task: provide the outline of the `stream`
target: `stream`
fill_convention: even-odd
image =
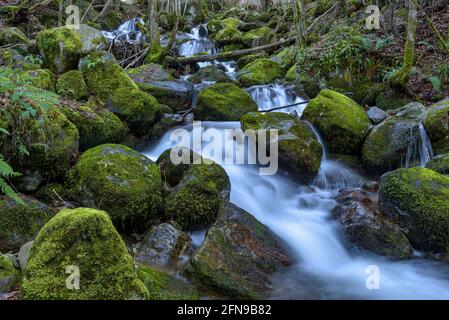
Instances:
[[[336,161],[328,160],[325,150],[318,176],[311,185],[304,185],[292,180],[280,170],[276,175],[268,176],[259,175],[259,165],[238,165],[230,164],[218,154],[205,154],[205,149],[208,143],[203,142],[201,153],[207,158],[211,158],[225,168],[231,182],[231,202],[246,210],[267,226],[287,244],[296,259],[296,264],[280,271],[274,275],[272,298],[291,299],[449,299],[449,269],[446,264],[423,259],[416,252],[416,258],[405,261],[392,261],[386,258],[362,251],[356,251],[345,239],[341,225],[330,219],[330,212],[336,204],[334,199],[340,188],[348,187],[357,188],[368,180],[354,170]],[[251,87],[247,90],[261,111],[304,101],[290,86],[276,83],[271,85]],[[235,149],[248,147],[246,141],[237,141],[226,129],[240,129],[240,122],[201,122],[201,128],[194,128],[191,123],[182,127],[192,134],[194,130],[208,131],[216,130],[222,133],[223,141],[210,143],[216,143],[217,147]],[[216,52],[217,50],[211,41],[200,35],[199,29],[194,29],[180,48],[180,55],[192,55],[199,52]],[[179,144],[170,140],[172,129],[158,141],[151,144],[144,151],[145,155],[155,161],[163,151]],[[373,270],[378,270],[380,276],[378,289],[366,285]],[[302,105],[281,110],[281,112],[294,113],[300,117],[306,105]],[[205,231],[192,234],[193,243],[198,246],[204,238]],[[214,61],[213,65],[235,66],[235,61],[224,63]],[[227,69],[228,76],[235,77],[235,68]],[[325,145],[316,130],[314,131],[321,143]],[[211,83],[197,85],[202,87]]]

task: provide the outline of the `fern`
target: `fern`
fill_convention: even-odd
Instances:
[[[4,160],[2,156],[0,156],[0,190],[3,194],[12,199],[16,202],[20,204],[24,204],[23,200],[20,197],[9,184],[8,182],[7,182],[9,178],[13,178],[21,175],[21,174],[14,171],[9,164],[5,161]]]

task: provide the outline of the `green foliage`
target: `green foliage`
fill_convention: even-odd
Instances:
[[[3,156],[0,155],[0,190],[3,194],[12,199],[18,203],[23,204],[23,202],[19,195],[17,194],[11,186],[8,180],[10,178],[20,176],[20,173],[15,172],[11,167],[5,160],[4,162]],[[1,128],[2,132],[5,129]]]
[[[428,79],[428,80],[432,85],[433,89],[437,92],[439,92],[441,91],[442,83],[440,79],[438,77],[434,76],[430,76]]]

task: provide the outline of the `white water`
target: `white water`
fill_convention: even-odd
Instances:
[[[410,131],[410,139],[408,147],[406,152],[405,163],[405,168],[412,167],[419,164],[420,167],[425,167],[427,163],[433,159],[434,155],[432,145],[424,127],[421,121],[418,126],[419,134],[418,139],[416,139],[413,133],[413,127]]]
[[[110,32],[106,31],[102,31],[103,35],[108,42],[114,41],[119,42],[121,41],[132,44],[141,42],[143,39],[143,35],[138,29],[137,24],[139,23],[144,24],[144,21],[140,18],[135,18],[125,22],[121,25],[114,31]]]

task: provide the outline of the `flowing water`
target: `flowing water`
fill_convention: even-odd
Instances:
[[[404,167],[407,168],[412,167],[418,165],[422,167],[425,167],[427,163],[433,159],[434,155],[432,145],[424,127],[421,121],[418,125],[419,134],[417,138],[413,132],[413,127],[410,131],[410,139],[406,153],[405,158],[405,162]]]
[[[201,122],[201,129],[190,124],[183,126],[191,135],[191,142],[184,141],[184,146],[191,148],[223,166],[229,176],[231,183],[231,202],[253,214],[257,219],[266,225],[288,245],[298,263],[280,272],[273,277],[273,298],[304,299],[310,298],[337,299],[353,298],[362,299],[449,299],[449,268],[444,264],[417,258],[411,260],[395,262],[373,254],[354,250],[346,241],[340,225],[330,219],[330,212],[336,204],[334,198],[342,187],[360,187],[366,180],[357,173],[336,161],[332,161],[327,158],[324,142],[315,129],[311,126],[324,148],[323,158],[318,176],[311,185],[304,185],[294,181],[280,172],[270,176],[259,175],[259,165],[231,165],[223,150],[248,150],[248,141],[236,139],[227,129],[240,129],[239,122]],[[248,91],[261,110],[297,103],[303,101],[288,85],[272,84],[273,85],[252,87]],[[155,161],[164,150],[180,145],[179,141],[171,141],[171,134],[174,129],[165,134],[160,140],[152,144],[144,151],[145,155]],[[201,147],[193,144],[194,136],[213,131],[221,134],[222,141],[202,142]],[[372,270],[378,270],[380,275],[379,289],[372,289],[368,284]],[[305,105],[279,110],[282,112],[295,113],[300,117]],[[196,246],[200,245],[206,232],[202,231],[192,234]],[[214,153],[210,153],[210,143],[215,146]]]

